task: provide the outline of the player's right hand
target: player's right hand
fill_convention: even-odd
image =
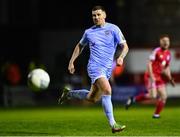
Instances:
[[[70,74],[74,74],[75,70],[74,65],[73,63],[70,63],[68,67],[68,69],[70,73]]]
[[[150,76],[151,83],[155,83],[156,80],[154,76],[152,76],[151,78]]]

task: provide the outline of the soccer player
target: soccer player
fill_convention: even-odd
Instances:
[[[153,117],[154,118],[158,118],[160,117],[160,113],[163,109],[167,99],[166,87],[166,83],[169,81],[172,85],[173,86],[175,86],[175,84],[174,80],[171,75],[170,66],[171,55],[169,50],[170,44],[170,39],[168,35],[166,34],[162,35],[161,35],[159,39],[160,47],[155,48],[152,53],[149,57],[149,61],[147,65],[147,70],[145,71],[144,78],[145,86],[148,92],[145,94],[141,94],[134,97],[131,97],[127,100],[126,105],[126,109],[128,109],[131,105],[131,104],[135,102],[139,102],[144,101],[150,99],[155,99],[157,100],[156,107]]]
[[[107,118],[112,129],[112,133],[118,132],[123,130],[127,126],[123,125],[117,124],[114,118],[113,112],[113,108],[111,98],[112,90],[109,81],[112,71],[112,67],[114,56],[116,49],[117,45],[120,45],[122,48],[122,52],[119,56],[116,61],[118,66],[123,64],[123,60],[126,55],[128,51],[128,46],[124,37],[119,27],[113,24],[109,23],[105,21],[106,15],[105,9],[101,6],[95,6],[92,10],[92,18],[95,25],[85,31],[81,39],[77,44],[74,50],[71,58],[69,62],[68,70],[72,75],[75,71],[74,62],[80,54],[84,46],[88,45],[90,49],[90,56],[87,67],[88,74],[91,79],[91,83],[92,83],[90,91],[85,89],[75,90],[71,90],[65,87],[59,101],[61,104],[67,99],[79,99],[83,100],[84,99],[94,103],[102,99],[102,105]]]

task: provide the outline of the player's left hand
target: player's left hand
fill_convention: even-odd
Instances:
[[[123,64],[123,58],[119,57],[120,58],[117,58],[116,62],[117,66],[122,66]]]
[[[171,84],[174,88],[175,86],[176,85],[174,80],[173,77],[170,81]]]

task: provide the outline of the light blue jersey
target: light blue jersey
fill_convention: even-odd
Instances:
[[[95,81],[95,80],[101,77],[105,77],[108,79],[110,78],[112,70],[112,66],[114,57],[114,55],[117,45],[121,45],[121,44],[126,42],[126,41],[120,29],[116,25],[109,23],[105,23],[105,25],[101,27],[99,26],[93,26],[85,31],[84,35],[83,36],[80,41],[80,44],[84,46],[89,45],[90,51],[90,56],[88,64],[88,72],[93,84]]]

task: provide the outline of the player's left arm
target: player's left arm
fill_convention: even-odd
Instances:
[[[123,61],[129,50],[129,48],[125,38],[123,34],[118,26],[114,26],[114,30],[115,42],[116,43],[122,47],[122,49],[121,53],[117,59],[116,60],[116,65],[118,66],[122,66],[123,65]]]
[[[172,86],[174,87],[175,86],[175,82],[173,77],[172,76],[169,64],[164,70],[163,73],[168,79]]]
[[[129,50],[128,44],[125,42],[121,44],[122,46],[122,51],[118,58],[117,57],[116,63],[118,66],[122,66],[123,65],[123,61]]]

